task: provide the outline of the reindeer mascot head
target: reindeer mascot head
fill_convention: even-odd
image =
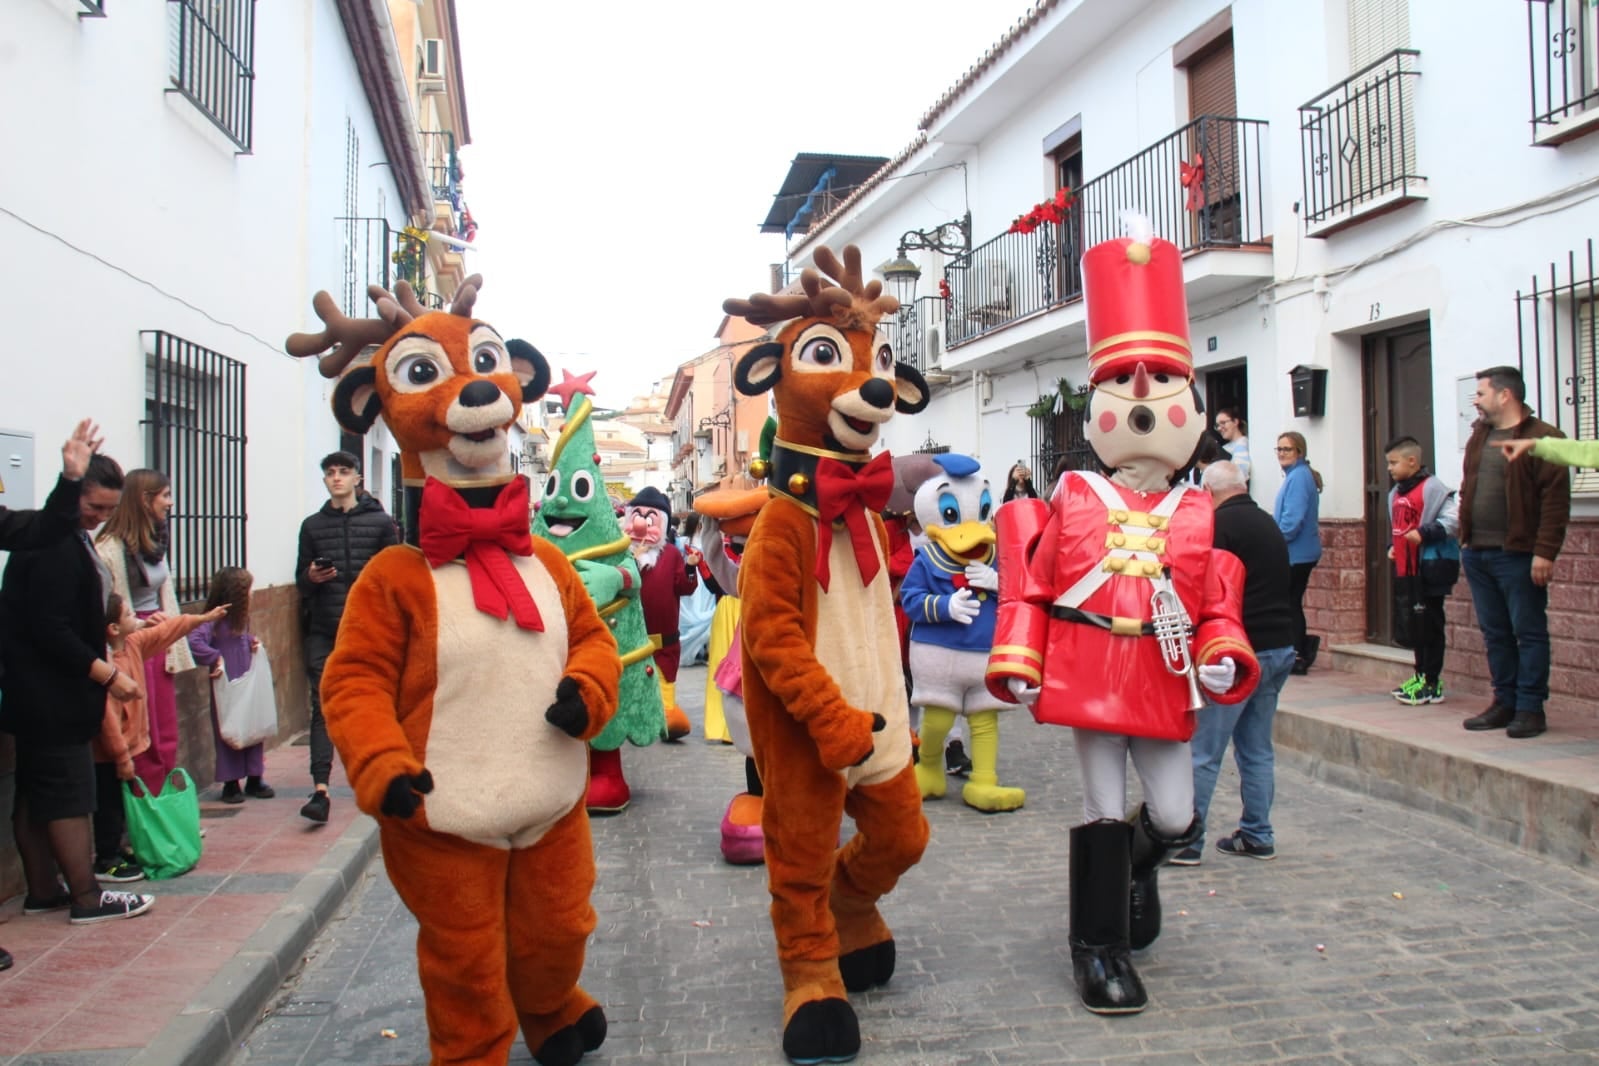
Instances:
[[[886,560],[887,536],[879,516],[894,482],[889,455],[867,453],[888,418],[925,408],[929,392],[920,374],[896,360],[876,329],[880,317],[899,307],[877,281],[863,283],[859,249],[845,247],[842,262],[823,246],[801,278],[802,293],[725,301],[725,312],[771,328],[772,340],[750,350],[735,366],[735,385],[747,396],[773,392],[778,423],[768,474],[770,497],[748,538],[739,578],[746,623],[742,627],[744,697],[754,756],[765,793],[763,820],[773,919],[785,990],[783,1050],[795,1062],[846,1061],[860,1049],[859,1024],[845,994],[887,982],[894,969],[896,945],[876,903],[921,856],[928,832],[911,763],[910,732]],[[841,850],[836,842],[846,806],[859,831]]]
[[[370,289],[381,318],[352,321],[322,291],[312,304],[327,329],[289,337],[286,347],[295,356],[319,355],[322,374],[339,379],[332,398],[335,416],[351,432],[364,433],[381,414],[400,448],[415,543],[387,549],[371,561],[348,595],[338,642],[324,669],[321,697],[327,724],[362,810],[378,819],[386,864],[396,889],[419,923],[418,959],[434,1062],[504,1061],[518,1029],[542,1066],[570,1066],[605,1039],[606,1016],[576,983],[595,916],[589,901],[595,873],[584,799],[588,740],[604,727],[615,706],[620,667],[616,644],[561,551],[529,536],[527,483],[512,472],[506,436],[523,403],[542,396],[550,376],[541,354],[470,315],[480,279],[464,283],[450,312],[427,312],[403,281],[393,293]]]

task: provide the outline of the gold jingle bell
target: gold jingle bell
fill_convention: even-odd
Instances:
[[[748,466],[748,473],[751,478],[755,480],[763,480],[769,475],[770,465],[765,459],[759,458],[752,459]]]
[[[803,496],[808,490],[810,486],[810,478],[803,473],[795,473],[788,479],[787,486],[789,492],[795,496]]]

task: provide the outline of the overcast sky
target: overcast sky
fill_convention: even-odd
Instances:
[[[858,0],[854,3],[779,3],[762,0],[559,2],[552,0],[456,0],[473,145],[463,152],[465,197],[480,228],[467,267],[485,275],[484,315],[509,335],[525,337],[548,357],[554,370],[596,371],[599,405],[621,407],[684,361],[713,347],[723,299],[767,288],[769,263],[783,260],[784,237],[757,232],[795,154],[808,151],[893,157],[914,137],[919,116],[1028,10],[1027,0]]]

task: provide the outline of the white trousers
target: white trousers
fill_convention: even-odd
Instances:
[[[1106,819],[1123,820],[1126,815],[1127,758],[1129,753],[1140,780],[1152,823],[1160,834],[1176,838],[1189,828],[1195,816],[1192,766],[1189,743],[1119,735],[1083,729],[1073,729],[1084,789],[1084,822]]]

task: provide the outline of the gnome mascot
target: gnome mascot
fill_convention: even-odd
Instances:
[[[701,560],[699,549],[690,546],[687,556],[665,537],[671,518],[671,504],[659,489],[648,485],[625,506],[621,526],[632,542],[632,553],[642,578],[641,601],[648,636],[656,649],[653,657],[664,706],[667,740],[678,741],[692,730],[689,720],[674,698],[680,659],[679,626],[681,597],[692,595],[698,587],[697,568]]]
[[[997,513],[1001,606],[986,680],[994,695],[1028,704],[1038,722],[1073,727],[1084,788],[1084,823],[1070,831],[1070,941],[1075,983],[1086,1008],[1099,1014],[1143,1011],[1147,997],[1129,953],[1154,941],[1161,927],[1156,870],[1202,831],[1194,812],[1189,740],[1205,699],[1232,704],[1248,698],[1260,672],[1241,623],[1242,566],[1232,554],[1214,549],[1211,502],[1175,479],[1195,451],[1204,427],[1202,403],[1194,383],[1180,253],[1174,244],[1144,234],[1097,244],[1082,257],[1092,392],[1087,405],[1085,435],[1102,469],[1065,473],[1051,501],[1016,499]],[[1125,811],[1128,756],[1138,771],[1145,801],[1136,811]]]

